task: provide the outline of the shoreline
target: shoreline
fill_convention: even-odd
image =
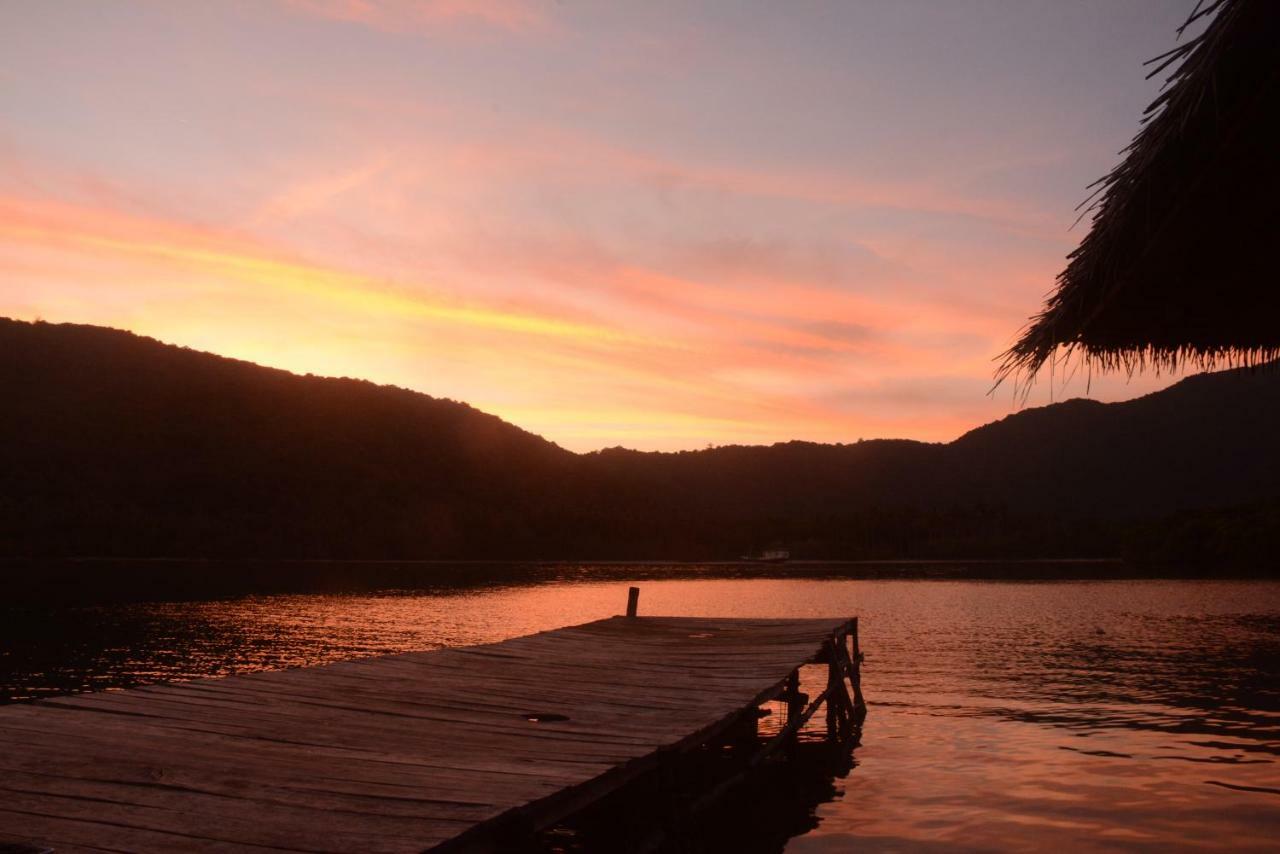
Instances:
[[[979,581],[1025,583],[1145,580],[1280,580],[1274,568],[1226,566],[1200,563],[1144,565],[1113,558],[1079,558],[792,561],[785,563],[726,561],[392,561],[236,559],[0,558],[0,595],[13,606],[72,601],[91,604],[125,601],[179,601],[231,599],[245,596],[303,594],[355,595],[602,582],[681,580],[754,580]]]

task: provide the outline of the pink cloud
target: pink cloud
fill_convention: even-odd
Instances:
[[[527,0],[285,0],[288,6],[303,13],[333,20],[359,24],[382,31],[399,33],[412,32],[449,24],[476,23],[492,28],[516,32],[523,32],[541,27],[546,21],[541,9]]]

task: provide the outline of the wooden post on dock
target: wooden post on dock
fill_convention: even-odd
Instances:
[[[638,599],[640,591],[638,587],[629,587],[628,601],[626,615],[628,617],[636,617],[638,608]]]
[[[826,722],[828,739],[834,743],[840,740],[844,728],[843,723],[843,706],[839,701],[839,692],[843,691],[843,686],[841,680],[840,662],[833,644],[829,644],[825,650],[827,659],[827,684],[825,705],[826,709]]]
[[[852,652],[850,662],[852,666],[850,676],[850,680],[853,691],[853,702],[855,714],[860,718],[866,715],[866,704],[862,693],[860,672],[862,660],[862,655],[860,650],[858,630],[858,619],[852,620],[851,633]]]
[[[860,725],[866,714],[866,707],[860,687],[860,669],[861,657],[857,636],[857,622],[856,617],[842,630],[832,635],[824,648],[824,656],[828,664],[828,684],[824,696],[827,702],[827,727],[829,737],[842,740],[852,734],[856,726]],[[853,696],[846,688],[846,677]]]
[[[799,669],[791,672],[786,680],[785,697],[788,709],[788,721],[795,720],[804,710],[800,694]]]

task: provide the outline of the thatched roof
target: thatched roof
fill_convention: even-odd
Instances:
[[[1074,360],[1102,370],[1173,369],[1185,363],[1203,366],[1254,364],[1280,355],[1280,90],[1280,0],[1201,0],[1187,23],[1215,14],[1202,34],[1152,61],[1151,77],[1173,67],[1160,97],[1146,109],[1141,130],[1123,153],[1123,161],[1096,184],[1082,217],[1092,212],[1091,230],[1072,254],[1042,312],[1034,316],[1015,345],[1004,354],[998,379],[1021,375],[1030,379],[1047,363]]]

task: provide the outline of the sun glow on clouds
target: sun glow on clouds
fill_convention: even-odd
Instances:
[[[993,362],[1046,290],[1077,236],[1065,234],[1071,207],[1129,128],[1121,121],[1095,154],[1074,154],[1066,122],[1047,146],[1040,127],[1058,120],[1042,110],[1022,127],[969,128],[940,142],[905,115],[900,137],[843,105],[882,94],[858,84],[867,70],[841,65],[876,48],[813,52],[794,15],[749,32],[708,19],[497,0],[286,0],[276,7],[208,4],[104,12],[97,28],[57,10],[29,11],[22,42],[0,33],[0,225],[0,314],[117,326],[172,342],[301,372],[365,377],[469,402],[577,450],[603,447],[680,448],[799,439],[846,441],[881,435],[944,440],[1009,411],[1009,399],[987,397]],[[850,83],[818,116],[795,96]],[[864,27],[900,25],[901,10],[868,6]],[[1095,386],[1102,398],[1132,396],[1157,384]],[[1074,176],[1060,187],[1024,189],[1065,168]],[[757,87],[723,87],[714,75],[727,70]],[[764,49],[770,74],[741,64]],[[930,83],[946,89],[951,70],[940,67]]]
[[[16,314],[114,325],[228,355],[299,371],[364,376],[467,400],[579,448],[619,442],[652,447],[687,446],[698,441],[757,442],[796,436],[833,440],[849,438],[849,415],[809,399],[826,382],[846,375],[839,358],[864,346],[817,327],[812,299],[800,310],[781,313],[766,290],[759,305],[741,301],[742,319],[716,315],[717,291],[637,271],[619,273],[620,295],[635,291],[636,316],[645,313],[645,294],[686,290],[689,298],[642,324],[617,325],[570,308],[463,304],[420,283],[401,283],[274,256],[263,246],[198,229],[66,205],[0,201],[0,267],[9,279],[28,279],[24,292],[5,291]],[[661,319],[675,314],[678,326],[701,328],[701,336],[663,334]],[[939,429],[954,433],[958,425],[944,417]],[[427,365],[440,369],[424,382],[422,370]],[[765,320],[771,311],[783,322]]]
[[[288,5],[300,12],[338,21],[355,23],[392,32],[408,32],[461,22],[475,22],[494,27],[518,31],[542,25],[544,19],[536,3],[525,0],[287,0]]]

